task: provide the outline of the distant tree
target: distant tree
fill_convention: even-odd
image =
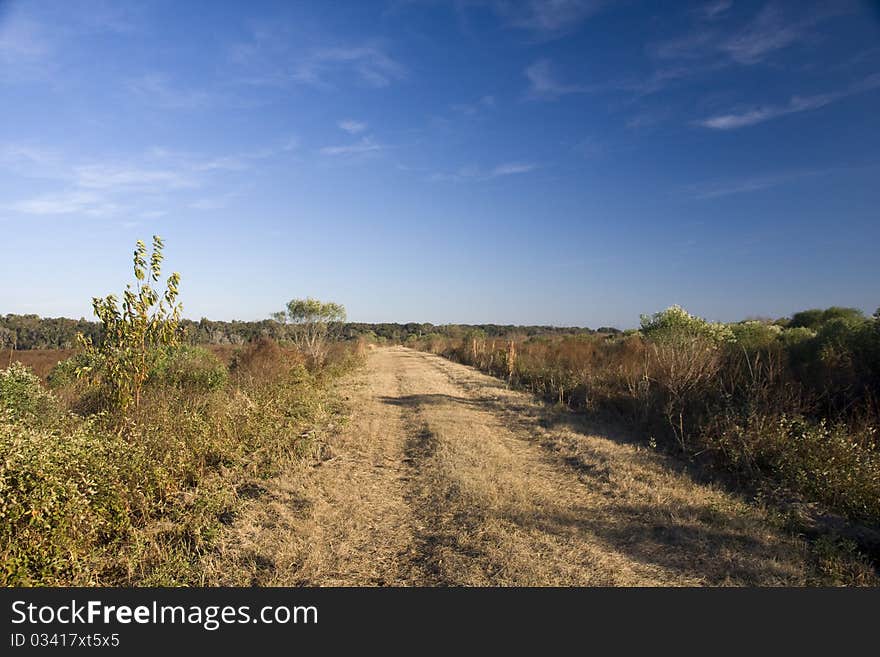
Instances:
[[[316,366],[322,365],[326,356],[327,341],[335,335],[346,318],[345,306],[331,302],[324,302],[311,298],[305,299],[294,299],[287,303],[286,310],[272,314],[272,318],[287,328],[292,339],[299,349],[310,357]]]
[[[859,308],[840,307],[834,306],[826,309],[823,313],[823,323],[829,322],[838,319],[850,324],[859,323],[865,320],[864,313]]]
[[[852,308],[832,306],[826,309],[811,309],[798,312],[793,315],[789,324],[790,327],[802,327],[817,330],[823,325],[833,320],[842,320],[849,323],[856,323],[864,320],[864,315],[862,311],[856,308]]]
[[[793,328],[803,328],[816,329],[822,322],[822,317],[823,311],[820,309],[811,309],[802,311],[793,314],[788,325]]]

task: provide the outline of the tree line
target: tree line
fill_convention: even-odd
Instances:
[[[434,335],[458,338],[477,331],[488,337],[558,335],[605,333],[620,333],[618,329],[611,327],[592,329],[583,327],[528,326],[489,324],[470,325],[460,324],[436,325],[429,323],[383,323],[339,322],[335,333],[344,339],[367,337],[394,343]],[[67,349],[76,347],[78,333],[97,343],[102,339],[102,326],[100,322],[78,319],[41,317],[35,314],[0,314],[0,349],[30,350],[35,349]],[[265,337],[281,341],[290,333],[277,318],[254,321],[219,321],[203,318],[199,321],[184,319],[179,320],[180,342],[193,345],[244,344]]]

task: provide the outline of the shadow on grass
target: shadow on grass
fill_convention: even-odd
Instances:
[[[740,527],[708,504],[702,505],[610,504],[597,513],[597,508],[577,507],[539,515],[501,512],[498,517],[528,531],[537,531],[565,538],[585,538],[642,564],[658,566],[679,576],[696,579],[705,584],[771,585],[792,584],[798,577],[790,544],[781,541],[777,542],[756,535],[754,527]]]

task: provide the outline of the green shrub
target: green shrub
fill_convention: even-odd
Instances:
[[[689,313],[678,305],[674,305],[662,311],[651,315],[641,315],[641,330],[644,335],[654,341],[675,342],[697,338],[705,339],[717,344],[734,341],[734,333],[728,325],[719,323],[713,323]]]
[[[837,307],[835,306],[824,309],[812,309],[799,312],[794,314],[791,319],[789,325],[791,328],[802,327],[817,330],[827,323],[833,320],[843,320],[847,322],[853,322],[864,321],[864,316],[861,310],[854,308]]]
[[[25,366],[15,362],[10,365],[7,369],[0,371],[0,410],[4,411],[8,419],[15,420],[26,420],[43,419],[47,415],[57,410],[57,405],[53,396],[43,388],[39,378],[35,375]]]
[[[76,385],[81,379],[81,373],[95,371],[101,368],[100,357],[95,352],[80,352],[65,360],[58,362],[49,373],[47,380],[49,387],[55,390],[69,386]]]
[[[180,345],[157,351],[148,378],[149,385],[162,385],[190,391],[208,392],[225,388],[229,378],[227,368],[212,352],[202,347]]]
[[[804,343],[816,337],[816,331],[805,327],[784,328],[779,336],[781,343],[787,348],[791,348]]]
[[[859,440],[843,425],[829,426],[824,420],[812,422],[800,417],[782,417],[779,422],[772,438],[776,443],[773,464],[780,479],[807,496],[825,503],[830,507],[851,517],[876,523],[880,518],[880,457],[873,432]]]
[[[731,331],[737,347],[751,353],[772,348],[778,342],[783,330],[778,326],[758,321],[747,321],[729,325]]]
[[[125,535],[130,525],[130,506],[123,483],[127,477],[119,470],[132,467],[140,461],[133,454],[135,447],[127,444],[117,435],[103,435],[88,423],[71,432],[59,432],[16,424],[0,424],[0,528],[0,586],[41,584],[90,583],[76,575],[90,572],[92,568],[89,564],[98,557],[99,547]]]

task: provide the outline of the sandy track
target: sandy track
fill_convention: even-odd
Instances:
[[[232,529],[226,548],[223,583],[291,585],[792,585],[808,583],[810,569],[804,545],[781,531],[758,510],[713,487],[697,483],[672,462],[646,448],[601,435],[582,418],[535,402],[529,395],[507,389],[501,381],[435,356],[397,347],[372,351],[366,367],[341,386],[352,411],[347,427],[330,438],[330,458],[293,469],[270,484],[269,494],[254,503]]]

